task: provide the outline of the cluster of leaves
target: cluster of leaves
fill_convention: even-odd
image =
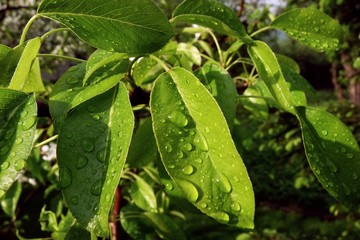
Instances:
[[[328,112],[308,106],[306,97],[313,97],[314,91],[301,75],[297,64],[285,56],[274,54],[267,44],[254,38],[256,34],[270,28],[282,30],[295,39],[318,50],[337,49],[341,39],[341,28],[335,20],[313,8],[293,10],[278,17],[267,26],[249,35],[234,12],[215,0],[186,0],[177,7],[169,20],[151,0],[94,1],[72,0],[43,0],[36,13],[25,27],[18,46],[12,48],[0,44],[0,64],[4,67],[0,77],[0,127],[0,198],[18,200],[20,188],[14,182],[26,163],[34,170],[39,158],[29,161],[34,142],[38,140],[36,94],[45,90],[40,73],[39,49],[48,36],[54,33],[71,30],[78,38],[97,49],[89,58],[68,69],[55,84],[48,101],[54,129],[57,134],[37,146],[57,139],[57,167],[48,166],[50,176],[59,176],[59,182],[54,181],[55,187],[59,187],[69,210],[57,225],[57,218],[63,211],[59,204],[56,213],[42,210],[43,229],[52,231],[55,238],[88,238],[92,236],[109,237],[109,216],[119,185],[129,204],[121,209],[120,219],[124,229],[133,238],[150,238],[155,234],[166,239],[186,239],[185,235],[173,215],[186,218],[181,212],[171,211],[170,198],[191,212],[201,212],[221,223],[244,229],[253,229],[255,203],[253,187],[244,163],[236,148],[232,135],[239,125],[235,120],[238,101],[259,118],[268,119],[269,106],[292,115],[300,122],[305,153],[312,171],[326,190],[335,198],[347,206],[355,206],[360,198],[360,187],[357,183],[360,166],[359,146],[349,129],[339,120]],[[66,26],[26,41],[26,34],[32,23],[40,17],[52,19]],[[150,93],[150,101],[132,106],[129,96],[129,90],[134,93],[136,88]],[[228,36],[234,41],[226,51],[222,50],[212,30]],[[196,34],[191,42],[175,41],[174,29]],[[239,76],[232,78],[227,71],[240,65],[244,68]],[[239,98],[236,87],[237,81],[245,81],[247,88]],[[197,34],[210,36],[214,40],[216,52]],[[184,24],[195,24],[203,27],[184,28]],[[240,55],[239,48],[246,50],[247,56]],[[16,216],[11,206],[11,215]],[[134,216],[142,221],[133,221]],[[39,179],[44,173],[37,173]],[[135,122],[137,127],[133,137]],[[134,112],[138,113],[135,121]]]

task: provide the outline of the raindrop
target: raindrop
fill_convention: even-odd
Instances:
[[[203,203],[199,206],[201,206],[201,208],[207,208],[208,205],[205,203]]]
[[[24,119],[22,123],[22,130],[26,131],[27,130],[31,128],[33,125],[34,127],[34,125],[36,121],[36,117],[29,117],[25,119]]]
[[[203,151],[207,151],[209,150],[207,141],[206,140],[204,136],[199,132],[195,135],[193,142],[194,140],[194,145],[199,148],[199,149]]]
[[[175,165],[173,164],[169,164],[168,167],[170,169],[174,169],[175,167]]]
[[[6,170],[10,167],[10,163],[9,162],[5,162],[0,165],[0,170],[2,171]]]
[[[203,163],[203,160],[200,158],[198,158],[194,160],[196,163],[201,164]]]
[[[17,138],[15,141],[16,144],[21,144],[23,141],[23,139],[21,138]]]
[[[228,178],[224,175],[223,174],[218,172],[214,180],[215,182],[219,184],[219,186],[220,190],[226,193],[230,193],[232,191],[232,187],[230,182]]]
[[[329,167],[332,172],[336,173],[338,171],[338,167],[329,159],[327,157],[326,161],[326,165]]]
[[[72,177],[70,169],[66,167],[64,167],[60,169],[59,178],[60,182],[60,186],[61,188],[65,188],[69,187],[72,181]]]
[[[68,77],[70,78],[67,78],[66,82],[68,83],[66,84],[72,85],[77,84],[79,81],[79,79],[73,77]]]
[[[168,143],[166,143],[165,146],[165,151],[169,153],[172,152],[172,146]]]
[[[187,175],[191,175],[194,171],[194,167],[191,165],[186,165],[182,170],[183,174]]]
[[[101,116],[99,115],[94,115],[93,118],[95,120],[100,120],[101,118]]]
[[[8,140],[15,134],[16,130],[15,128],[11,128],[6,132],[5,139]]]
[[[234,175],[233,179],[235,182],[239,182],[239,178],[235,176]]]
[[[94,150],[95,146],[92,140],[88,138],[84,138],[86,139],[83,139],[81,143],[82,147],[85,152],[90,152]]]
[[[164,184],[166,190],[171,191],[175,188],[174,187],[172,183],[170,182],[166,182],[165,185]]]
[[[322,130],[321,133],[323,136],[327,136],[328,135],[328,131],[326,130]]]
[[[76,164],[76,168],[79,169],[80,169],[86,166],[88,162],[88,161],[87,157],[83,156],[80,156],[77,160]]]
[[[3,146],[0,150],[0,155],[2,155],[2,156],[8,153],[10,149],[11,148],[7,145]]]
[[[93,213],[97,215],[99,215],[101,211],[100,210],[99,204],[98,203],[94,206],[93,211]]]
[[[100,195],[102,190],[101,182],[102,181],[98,180],[94,182],[91,188],[91,193],[96,196],[99,196]]]
[[[104,149],[99,150],[96,155],[97,160],[102,163],[106,162],[105,161],[105,157],[106,153],[105,147]]]
[[[179,127],[184,127],[188,124],[188,120],[184,114],[178,111],[173,112],[169,117],[168,115],[168,117],[170,121],[174,124]]]
[[[184,157],[184,153],[180,150],[177,152],[177,157],[180,158],[180,159]]]
[[[15,166],[15,170],[18,171],[22,170],[25,166],[26,165],[26,161],[23,159],[21,159],[17,161],[14,166]]]
[[[190,143],[186,143],[184,146],[184,150],[189,151],[191,151],[193,149],[193,145]]]
[[[215,219],[221,223],[224,223],[225,224],[229,222],[230,218],[228,214],[222,211],[218,211],[210,213],[210,216]]]
[[[346,156],[348,159],[351,159],[355,156],[351,153],[347,153]]]
[[[181,187],[187,198],[190,202],[194,203],[198,200],[199,196],[199,193],[196,187],[190,182],[186,180],[178,179],[179,186]]]
[[[235,203],[231,204],[231,208],[232,210],[237,212],[241,210],[241,205],[237,202],[233,202]]]
[[[73,196],[71,199],[71,203],[74,205],[77,205],[79,202],[79,200],[77,196]]]

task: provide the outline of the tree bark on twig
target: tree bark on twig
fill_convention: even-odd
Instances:
[[[245,1],[244,0],[240,0],[239,3],[239,8],[237,14],[238,17],[242,16],[242,15],[244,11],[244,3]]]

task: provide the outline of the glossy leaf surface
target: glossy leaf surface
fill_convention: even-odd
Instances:
[[[163,47],[166,43],[173,35],[172,29],[166,17],[156,5],[150,0],[123,0],[119,1],[109,0],[95,1],[73,0],[65,0],[61,1],[53,0],[43,0],[38,9],[38,14],[58,21],[72,30],[78,37],[94,47],[106,50],[134,54],[139,54],[153,52]]]
[[[71,212],[78,222],[88,230],[93,231],[100,236],[104,236],[108,235],[108,215],[111,207],[114,194],[120,178],[120,174],[122,170],[128,150],[133,130],[134,121],[132,111],[125,86],[121,83],[118,89],[114,88],[76,107],[66,119],[60,130],[58,142],[57,153],[60,170],[60,184],[63,194]]]
[[[276,18],[270,25],[271,27],[279,29],[285,32],[295,39],[312,48],[319,51],[334,50],[338,49],[340,44],[342,40],[342,30],[340,24],[335,20],[329,16],[322,12],[314,8],[303,8],[301,9],[296,9],[285,13]]]
[[[62,75],[55,85],[50,97],[50,113],[55,120],[60,121],[64,118],[71,109],[88,100],[96,96],[101,94],[115,86],[121,79],[124,75],[128,66],[128,60],[124,59],[125,55],[119,54],[112,54],[107,57],[112,60],[107,62],[107,64],[99,64],[95,61],[90,64],[83,63],[70,68]],[[104,58],[99,61],[104,63]],[[82,84],[85,78],[86,84]]]
[[[264,82],[278,105],[285,110],[290,112],[294,112],[293,108],[294,104],[292,100],[292,97],[277,60],[274,54],[267,44],[261,41],[254,41],[252,45],[248,46],[248,52],[250,56],[254,63],[260,77]]]
[[[25,167],[27,158],[30,154],[32,147],[35,134],[36,125],[37,109],[35,98],[34,96],[13,90],[7,89],[0,89],[0,170],[0,199],[13,183],[21,170]]]
[[[189,201],[202,211],[220,222],[245,228],[253,228],[254,206],[254,197],[251,183],[241,158],[237,152],[224,117],[218,105],[213,97],[193,74],[181,68],[174,68],[168,72],[161,75],[156,81],[151,96],[150,104],[152,113],[154,131],[162,161],[168,173],[175,183],[183,192]]]
[[[241,38],[246,38],[247,35],[244,27],[237,16],[234,11],[224,5],[224,4],[214,0],[185,0],[174,10],[172,22],[182,22],[196,24],[204,26],[212,29],[220,33],[229,35]]]
[[[10,82],[9,88],[16,90],[20,90],[23,91],[26,84],[26,81],[31,70],[38,53],[41,45],[41,41],[39,37],[38,37],[28,41],[24,47],[16,68]],[[30,84],[26,87],[31,89],[31,88]]]
[[[233,80],[226,70],[219,66],[214,64],[207,64],[195,72],[195,76],[201,81],[216,100],[224,115],[228,125],[231,130],[234,122],[236,109],[237,105],[237,91]]]
[[[334,116],[324,111],[310,108],[299,107],[297,110],[302,129],[303,140],[307,158],[311,168],[318,179],[324,187],[331,195],[342,203],[348,206],[354,206],[360,202],[360,187],[359,183],[360,171],[360,152],[359,145],[349,129],[338,119]]]

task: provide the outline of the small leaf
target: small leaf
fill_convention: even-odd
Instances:
[[[139,127],[135,133],[135,134],[130,145],[129,152],[127,158],[127,162],[131,168],[141,168],[153,162],[157,159],[158,155],[157,147],[156,142],[152,128],[152,123],[151,118],[147,118]]]
[[[121,208],[120,217],[120,222],[122,227],[127,234],[133,239],[154,239],[154,231],[151,226],[146,219],[142,216],[143,212],[142,210],[133,205],[125,205],[125,206]]]
[[[38,37],[28,41],[24,47],[20,58],[17,64],[17,66],[10,82],[9,88],[22,91],[25,87],[26,83],[26,81],[31,70],[34,62],[40,49],[41,43],[40,37]],[[26,89],[32,91],[31,86],[27,85]],[[38,70],[35,64],[33,71],[34,71]],[[38,81],[38,78],[34,80]]]
[[[140,177],[136,175],[132,175],[135,179],[131,186],[130,194],[132,199],[138,207],[146,211],[157,212],[157,204],[156,199],[153,188],[144,180]]]
[[[40,65],[39,60],[38,58],[35,58],[32,64],[31,68],[25,81],[25,85],[24,86],[23,91],[28,93],[35,92],[45,92],[45,87],[42,80]]]
[[[223,4],[217,1],[213,0],[185,0],[175,9],[173,13],[173,17],[172,21],[176,23],[181,22],[196,24],[208,27],[220,33],[240,38],[241,39],[247,39],[247,35],[244,27],[237,16],[234,11],[227,7]]]
[[[335,20],[329,16],[322,12],[314,8],[303,8],[286,12],[275,19],[269,26],[281,30],[285,32],[295,39],[312,48],[319,51],[332,50],[338,49],[343,37],[342,34],[342,29],[339,23]]]
[[[276,54],[276,57],[280,66],[282,69],[285,68],[290,70],[295,73],[300,74],[300,67],[296,61],[291,58],[281,54]]]
[[[118,89],[114,88],[77,106],[69,115],[66,119],[60,130],[57,148],[57,153],[60,170],[60,184],[63,194],[71,212],[78,222],[89,231],[93,231],[100,236],[108,236],[108,215],[111,207],[114,194],[120,178],[120,174],[124,165],[132,135],[134,122],[131,105],[130,104],[127,90],[122,82]]]
[[[221,222],[245,228],[253,228],[254,204],[254,197],[251,183],[241,158],[237,152],[224,117],[216,101],[196,77],[184,69],[176,67],[160,76],[155,82],[151,96],[150,106],[152,114],[154,131],[162,161],[168,173],[175,183],[183,192],[189,201],[203,212]]]
[[[154,227],[159,236],[164,239],[179,240],[186,240],[186,236],[184,232],[173,218],[165,214],[154,213],[150,212],[146,212],[142,214],[150,221],[150,222]]]
[[[226,70],[219,66],[214,64],[207,64],[195,72],[195,76],[202,82],[216,100],[224,115],[228,125],[231,131],[234,122],[236,109],[237,107],[237,91],[233,80]]]
[[[55,85],[50,97],[50,112],[53,118],[58,122],[55,123],[59,126],[63,119],[71,109],[88,100],[105,92],[115,86],[121,79],[124,76],[128,66],[128,60],[126,56],[122,54],[114,53],[116,54],[110,54],[104,59],[109,59],[112,61],[107,61],[107,65],[98,65],[96,61],[92,61],[93,64],[83,63],[69,68],[60,78]],[[101,59],[98,60],[102,63],[107,60]],[[86,83],[85,85],[83,84],[84,78]],[[88,71],[85,70],[87,67]]]
[[[39,221],[41,225],[41,230],[44,231],[54,232],[58,231],[58,226],[56,214],[54,212],[45,210],[45,205],[41,210]]]
[[[350,206],[354,206],[360,202],[360,187],[359,183],[360,173],[360,151],[358,143],[349,130],[341,121],[331,114],[324,111],[311,108],[298,107],[297,112],[301,125],[303,137],[303,141],[308,161],[315,175],[323,186],[332,196],[345,205]]]
[[[290,112],[294,112],[293,108],[294,104],[292,101],[292,97],[277,60],[274,53],[272,51],[265,42],[259,41],[254,41],[252,45],[248,46],[248,52],[255,65],[260,77],[265,83],[276,103],[284,110]]]
[[[20,58],[24,48],[25,44],[18,46],[13,49],[3,45],[0,45],[1,46],[0,51],[0,65],[2,66],[2,70],[0,72],[0,86],[7,87],[10,83],[11,78],[12,78]]]
[[[122,52],[132,54],[140,54],[153,52],[163,47],[166,43],[173,35],[173,30],[166,17],[156,5],[151,0],[126,0],[116,1],[110,0],[94,1],[72,0],[64,0],[60,1],[54,0],[43,0],[38,9],[38,15],[58,21],[72,30],[78,37],[94,47],[110,51]]]
[[[201,65],[201,61],[202,61],[200,52],[197,47],[196,48],[193,44],[187,43],[179,43],[177,47],[177,52],[181,54],[186,60],[185,61],[193,63],[199,66]]]
[[[159,63],[152,59],[148,57],[144,57],[135,62],[132,69],[132,76],[137,86],[143,87],[147,84],[151,83],[164,71],[163,67]]]
[[[27,159],[31,152],[36,129],[37,109],[35,98],[33,95],[28,95],[22,92],[8,89],[0,89],[0,171],[0,199],[13,183],[21,170],[25,167]]]
[[[18,182],[20,181],[15,181],[14,183],[7,192],[5,196],[1,202],[1,206],[4,212],[10,217],[11,217],[14,221],[16,217],[15,213],[17,206],[18,201],[20,197],[20,195],[22,191],[22,185]]]
[[[248,110],[254,114],[257,118],[266,120],[269,116],[269,111],[267,103],[262,94],[259,88],[258,88],[256,84],[255,86],[251,86],[246,89],[240,99],[241,104]]]

